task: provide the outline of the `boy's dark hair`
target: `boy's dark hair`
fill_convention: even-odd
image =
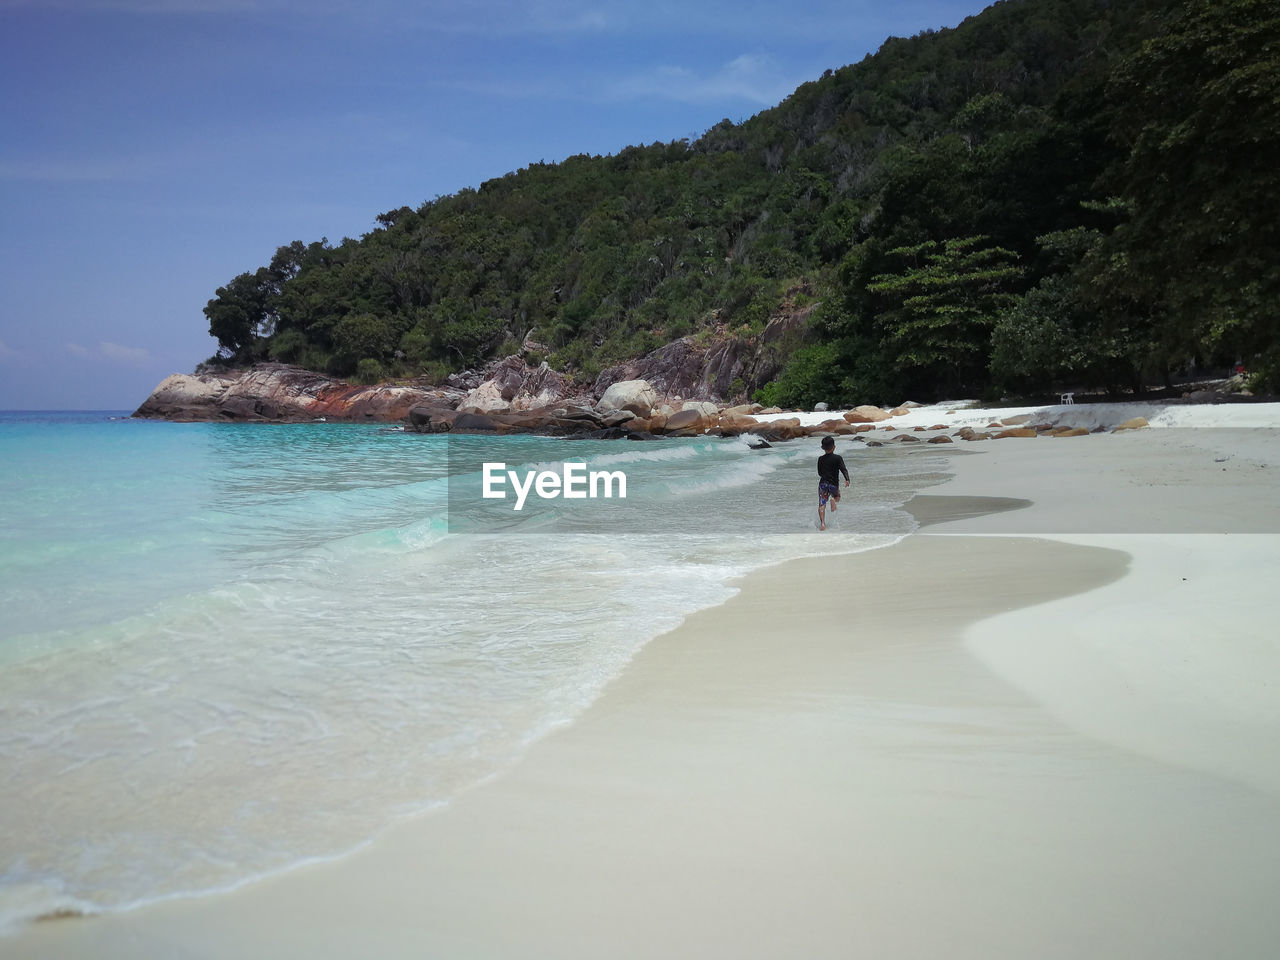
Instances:
[[[834,436],[827,436],[822,439],[821,446],[824,450],[833,450],[835,443]]]

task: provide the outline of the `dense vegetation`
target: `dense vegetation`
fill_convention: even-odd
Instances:
[[[791,290],[818,290],[814,338],[762,392],[767,401],[799,404],[1044,391],[1063,385],[1132,389],[1188,366],[1245,363],[1260,383],[1280,384],[1280,242],[1280,7],[1271,0],[1004,0],[953,29],[888,40],[876,54],[804,85],[780,105],[737,125],[723,120],[698,140],[630,147],[615,155],[537,164],[451,196],[382,214],[364,238],[281,246],[270,263],[221,287],[205,310],[225,364],[272,358],[367,380],[424,373],[435,376],[517,349],[528,334],[548,348],[553,366],[584,375],[682,336],[754,336]]]

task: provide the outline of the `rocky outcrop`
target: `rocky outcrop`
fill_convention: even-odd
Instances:
[[[484,414],[540,409],[570,401],[571,383],[543,362],[532,367],[517,355],[491,363],[483,369],[450,378],[444,387],[413,381],[403,384],[358,385],[289,365],[265,362],[243,370],[173,375],[164,379],[133,415],[138,417],[187,421],[233,420],[294,422],[321,419],[367,421],[404,421],[415,406]]]
[[[739,341],[730,341],[709,349],[697,346],[691,338],[683,338],[658,349],[645,356],[603,370],[594,381],[593,392],[600,397],[615,383],[642,380],[650,384],[661,398],[674,397],[701,399],[722,398],[728,394],[730,385],[741,369],[739,351],[745,356],[746,350]]]
[[[759,336],[750,338],[726,337],[706,345],[688,337],[670,343],[644,356],[603,370],[594,381],[592,391],[599,398],[613,384],[620,381],[643,379],[650,383],[661,399],[674,398],[722,402],[747,396],[777,377],[791,352],[807,338],[809,320],[813,306],[797,310],[788,310],[773,318]]]
[[[591,407],[619,382],[645,380],[652,393],[647,409],[642,401],[617,405],[645,419],[655,408],[667,417],[680,412],[683,400],[716,404],[717,410],[698,408],[714,422],[718,407],[729,399],[741,400],[777,377],[791,353],[809,338],[809,319],[816,304],[793,306],[801,293],[812,297],[813,290],[797,288],[757,337],[734,336],[721,329],[708,341],[685,337],[640,357],[604,370],[589,384],[577,385],[542,362],[530,366],[525,357],[545,355],[546,347],[526,339],[519,354],[450,376],[442,387],[422,381],[364,387],[286,364],[266,363],[244,370],[175,375],[165,379],[136,412],[134,416],[178,420],[301,421],[319,419],[404,421],[415,407],[437,412],[457,410],[490,416],[552,410],[558,406]],[[758,404],[742,404],[733,412],[745,415],[760,412]],[[437,415],[423,422],[441,425],[451,419]]]
[[[489,365],[484,371],[484,379],[469,390],[459,403],[459,408],[482,413],[536,409],[564,401],[570,392],[570,384],[563,376],[553,371],[545,361],[531,368],[521,356],[512,355]]]
[[[413,420],[410,411],[421,411],[413,428],[434,432],[453,429],[457,412],[491,417],[498,426],[520,427],[503,421],[507,414],[530,413],[549,421],[576,420],[553,415],[557,408],[588,409],[603,404],[587,418],[593,430],[621,428],[621,424],[603,424],[609,414],[625,410],[643,421],[658,413],[657,425],[691,407],[705,420],[698,429],[717,429],[720,405],[728,398],[741,399],[777,376],[790,353],[805,340],[812,307],[785,310],[773,318],[759,336],[747,338],[724,335],[706,344],[686,337],[634,360],[606,369],[584,390],[543,362],[530,366],[523,352],[449,377],[442,387],[421,381],[363,386],[285,364],[265,363],[241,370],[172,375],[164,380],[134,414],[139,417],[176,420],[306,421],[320,419],[375,421]],[[732,412],[740,417],[761,411],[758,404],[741,404]],[[548,423],[548,431],[575,434],[566,424]],[[644,381],[643,387],[617,393],[629,381]],[[730,421],[727,428],[742,431],[744,424]],[[880,419],[888,414],[873,407]]]
[[[321,419],[396,421],[405,419],[412,407],[430,401],[440,406],[456,405],[459,391],[432,387],[425,384],[359,386],[289,365],[265,363],[244,370],[172,375],[166,378],[134,413],[135,417],[187,421],[232,420],[259,421],[305,421]]]

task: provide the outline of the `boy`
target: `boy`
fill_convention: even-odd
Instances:
[[[836,511],[840,497],[839,475],[843,473],[846,488],[850,483],[850,477],[843,458],[833,452],[835,444],[834,437],[828,436],[821,441],[821,446],[824,452],[818,459],[818,472],[820,479],[818,488],[820,531],[826,531],[825,509],[830,498],[832,514]]]

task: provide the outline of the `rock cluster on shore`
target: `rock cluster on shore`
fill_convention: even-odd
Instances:
[[[465,391],[411,385],[359,386],[289,365],[265,362],[245,370],[170,375],[132,415],[136,417],[182,421],[262,421],[293,422],[325,419],[403,421],[413,406],[425,402],[458,402]]]
[[[389,385],[360,386],[283,363],[262,363],[247,369],[172,375],[164,380],[133,415],[138,417],[187,421],[259,421],[292,422],[319,419],[405,421],[414,405],[494,415],[525,411],[551,411],[561,406],[592,409],[614,383],[644,379],[660,399],[678,410],[685,400],[723,405],[727,397],[745,395],[775,378],[789,353],[806,341],[812,305],[782,310],[757,337],[722,335],[707,341],[687,336],[634,359],[602,371],[592,382],[576,384],[544,363],[528,359],[545,354],[546,348],[527,339],[518,353],[451,376],[441,385],[415,380]]]
[[[995,439],[1081,436],[1091,431],[1069,422],[1048,421],[1033,423],[1031,414],[1014,415],[989,423],[986,428],[915,425],[900,432],[889,422],[921,406],[909,400],[889,410],[867,404],[817,422],[797,416],[759,417],[784,411],[753,404],[726,405],[710,399],[681,397],[666,385],[639,378],[608,382],[598,378],[590,392],[575,392],[574,384],[542,363],[532,364],[517,354],[492,363],[482,370],[452,376],[442,387],[418,383],[358,386],[285,364],[261,364],[243,371],[168,376],[134,415],[175,420],[294,422],[322,419],[400,422],[419,433],[532,434],[588,438],[629,438],[751,435],[757,446],[809,436],[850,436],[878,431],[881,438],[870,443],[944,443]],[[1111,432],[1144,428],[1147,422],[1140,416],[1115,425]]]

